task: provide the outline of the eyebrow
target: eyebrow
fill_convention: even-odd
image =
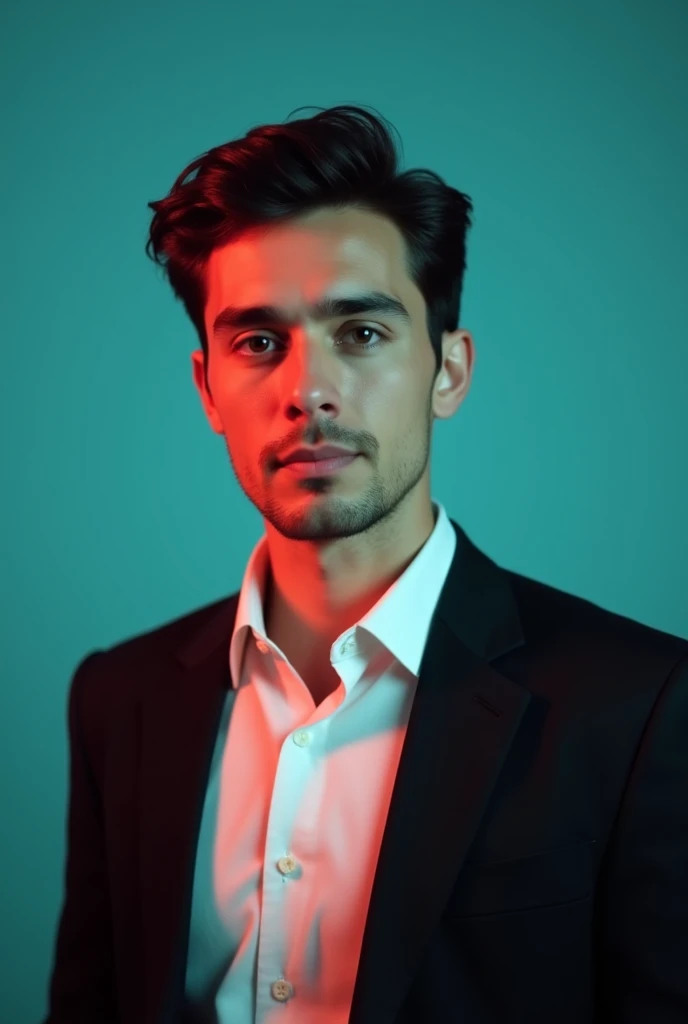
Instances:
[[[412,324],[411,316],[404,304],[398,299],[386,293],[378,291],[370,291],[344,297],[326,296],[309,307],[309,315],[318,322],[339,317],[368,313],[376,313],[395,318],[407,323]],[[228,305],[214,318],[213,327],[214,334],[224,330],[247,327],[263,324],[290,326],[296,322],[276,306],[266,305],[243,307]]]

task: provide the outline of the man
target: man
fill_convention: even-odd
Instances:
[[[204,324],[209,352],[192,352],[193,379],[212,430],[224,437],[238,482],[266,524],[237,593],[81,662],[70,689],[70,825],[66,896],[57,944],[48,1023],[216,1021],[220,1024],[480,1024],[484,1022],[670,1024],[688,1021],[688,643],[495,565],[431,497],[429,456],[432,421],[452,417],[468,393],[475,360],[474,340],[466,329],[443,331],[439,371],[427,339],[425,298],[407,270],[403,235],[392,220],[368,208],[319,208],[215,246],[204,269]]]

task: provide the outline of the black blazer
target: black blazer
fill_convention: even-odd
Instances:
[[[351,1024],[680,1024],[688,1023],[688,642],[496,565],[450,520],[458,535],[456,553],[432,619],[376,872],[350,1016]],[[45,1024],[183,1024],[185,972],[195,853],[211,756],[229,680],[229,646],[238,598],[237,593],[137,637],[91,654],[77,667],[69,691],[70,786],[64,899],[57,934]]]

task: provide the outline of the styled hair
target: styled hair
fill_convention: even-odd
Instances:
[[[340,105],[292,122],[255,126],[242,138],[213,147],[182,170],[165,198],[147,203],[154,212],[146,245],[147,256],[164,268],[175,296],[182,301],[198,334],[204,354],[206,386],[209,352],[203,314],[207,303],[206,267],[212,251],[232,241],[248,229],[285,222],[322,207],[366,209],[391,219],[405,239],[406,271],[425,298],[428,334],[436,357],[436,373],[441,367],[441,332],[457,330],[466,259],[466,236],[471,223],[472,202],[468,196],[446,184],[438,174],[428,169],[398,170],[398,155],[386,122],[358,106]]]

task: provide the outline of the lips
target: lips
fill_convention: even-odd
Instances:
[[[359,453],[350,453],[346,455],[334,458],[316,459],[311,459],[303,461],[293,461],[281,467],[284,472],[302,478],[317,478],[340,473],[356,461]]]
[[[329,445],[324,445],[316,449],[308,449],[302,448],[294,450],[285,457],[282,464],[285,465],[295,462],[307,462],[320,461],[345,457],[352,457],[359,453]]]

